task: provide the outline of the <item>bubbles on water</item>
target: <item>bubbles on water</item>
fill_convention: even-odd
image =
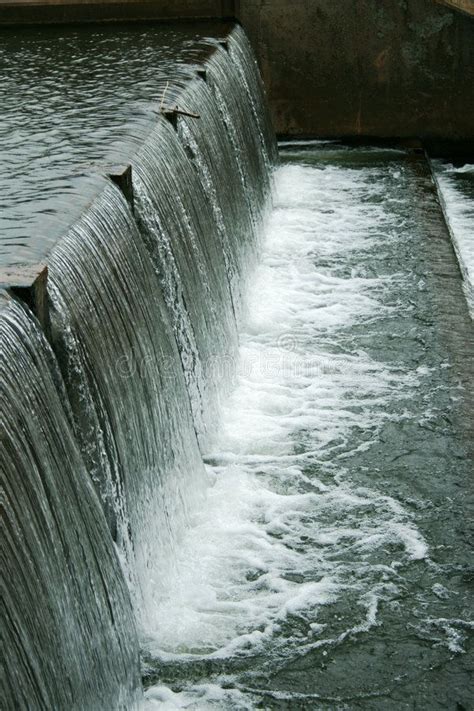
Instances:
[[[181,692],[175,692],[164,686],[157,686],[147,692],[144,711],[153,711],[157,708],[161,711],[172,711],[176,709],[193,709],[202,711],[231,708],[237,711],[249,711],[255,707],[248,695],[237,689],[227,689],[215,684],[196,684]]]
[[[210,481],[206,504],[197,512],[180,548],[173,576],[151,624],[147,650],[166,664],[192,665],[199,660],[236,666],[243,659],[265,659],[265,668],[275,669],[288,658],[301,656],[314,649],[330,648],[377,625],[379,606],[396,602],[403,588],[403,570],[427,557],[427,545],[410,515],[399,502],[377,490],[355,484],[350,471],[354,453],[366,451],[376,442],[384,423],[411,417],[404,404],[411,399],[426,371],[410,372],[375,359],[351,337],[351,328],[373,324],[394,311],[389,295],[403,284],[403,275],[366,273],[365,256],[372,249],[385,250],[387,240],[397,240],[397,226],[378,198],[382,188],[377,170],[359,171],[328,166],[324,170],[302,165],[287,165],[277,171],[275,208],[267,228],[265,248],[249,298],[247,329],[242,333],[238,385],[223,411],[216,450],[207,458]],[[171,696],[166,703],[186,703],[180,694]],[[331,203],[330,216],[322,208]]]
[[[416,627],[416,631],[420,637],[430,642],[433,647],[446,647],[450,652],[463,655],[466,651],[464,644],[467,638],[467,632],[474,630],[474,621],[468,621],[461,619],[434,618],[428,617],[420,622],[420,624]]]

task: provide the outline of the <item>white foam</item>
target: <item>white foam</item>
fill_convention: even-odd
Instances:
[[[254,708],[249,696],[236,689],[224,689],[220,686],[213,684],[196,684],[188,687],[185,691],[175,692],[164,686],[156,686],[146,692],[145,697],[144,711],[153,711],[157,708],[161,711],[173,711],[177,709],[185,709],[202,711],[232,708],[236,711],[249,711]]]
[[[378,362],[352,344],[349,333],[355,324],[370,324],[398,307],[383,297],[404,285],[404,275],[375,276],[366,272],[366,250],[382,249],[400,233],[393,217],[377,198],[383,189],[370,171],[288,165],[277,171],[275,207],[267,227],[264,251],[249,298],[247,328],[243,334],[237,387],[224,409],[216,449],[207,459],[211,483],[205,504],[195,513],[193,524],[182,542],[174,570],[149,629],[148,651],[164,660],[219,659],[264,650],[270,655],[289,655],[333,643],[376,625],[379,602],[396,597],[400,566],[425,557],[427,545],[402,505],[382,492],[353,485],[350,474],[350,453],[371,448],[385,422],[405,417],[403,403],[409,401],[429,371],[409,372]],[[352,601],[350,618],[335,630],[322,618],[323,612],[345,599]],[[195,692],[186,690],[185,699],[156,689],[148,696],[164,694],[162,703],[187,703]],[[366,436],[362,442],[353,434],[356,428]],[[291,623],[298,619],[298,632]]]
[[[446,164],[446,172],[457,174],[474,174],[474,164],[466,164],[460,167],[456,167],[450,164]]]
[[[313,139],[307,139],[299,140],[296,139],[292,140],[284,140],[278,141],[278,145],[280,148],[285,147],[295,147],[310,146],[317,147],[323,145],[334,143],[335,142],[331,140]]]
[[[452,618],[427,618],[422,620],[416,629],[421,636],[430,641],[434,647],[445,647],[453,653],[462,654],[466,652],[464,645],[467,638],[467,632],[472,632],[474,629],[474,621]]]

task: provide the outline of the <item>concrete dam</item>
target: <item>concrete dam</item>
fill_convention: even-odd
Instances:
[[[474,403],[474,10],[469,0],[251,1],[0,0],[0,142],[3,158],[0,179],[0,453],[2,525],[2,708],[14,710],[320,709],[329,710],[470,709],[473,703],[472,522]]]

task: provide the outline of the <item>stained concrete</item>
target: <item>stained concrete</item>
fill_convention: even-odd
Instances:
[[[229,18],[235,15],[235,0],[0,0],[0,25],[102,21],[159,20]]]
[[[18,265],[11,267],[0,268],[0,293],[4,297],[8,294],[14,295],[28,305],[38,319],[45,333],[49,334],[50,326],[47,287],[48,275],[48,269],[45,263],[34,264]]]
[[[332,136],[410,136],[474,139],[474,19],[429,0],[297,0],[240,0],[239,16],[251,39],[258,57],[269,97],[275,128],[279,134]]]

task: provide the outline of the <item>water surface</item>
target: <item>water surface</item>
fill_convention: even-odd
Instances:
[[[214,453],[206,460],[212,485],[179,550],[176,565],[146,640],[149,708],[413,709],[469,709],[473,702],[469,656],[472,649],[472,560],[469,556],[469,522],[472,515],[472,326],[462,292],[459,270],[425,163],[404,153],[316,144],[308,149],[285,150],[276,177],[275,206],[266,228],[263,254],[250,290],[246,325],[241,334],[239,373],[234,392],[224,411]]]
[[[131,155],[156,122],[164,94],[164,105],[174,105],[181,90],[195,74],[197,66],[226,27],[223,23],[202,23],[171,25],[148,25],[99,26],[91,27],[2,30],[0,46],[0,150],[2,161],[0,180],[0,256],[3,264],[8,265],[42,260],[56,240],[87,206],[103,184],[100,176],[108,171],[111,165],[129,160]]]

